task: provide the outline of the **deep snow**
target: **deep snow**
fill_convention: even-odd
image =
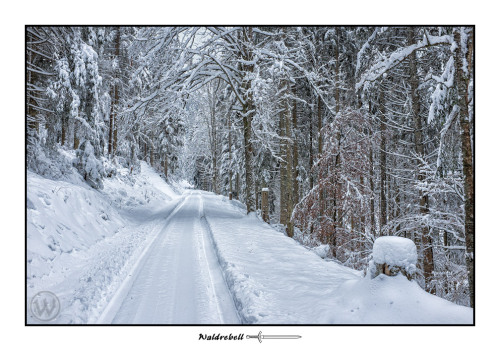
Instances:
[[[56,294],[61,303],[61,313],[52,323],[95,323],[107,305],[145,247],[151,242],[158,230],[162,228],[165,218],[174,208],[180,191],[168,186],[162,178],[146,163],[142,163],[141,173],[130,176],[127,169],[121,169],[116,177],[104,180],[104,188],[102,192],[96,191],[75,177],[66,181],[46,179],[28,171],[27,184],[27,287],[28,304],[33,295],[40,291],[50,291]],[[27,323],[39,323],[31,315],[28,307]]]
[[[247,216],[242,208],[234,205],[224,197],[205,194],[205,212],[217,253],[229,287],[234,296],[243,323],[284,324],[462,324],[472,323],[473,316],[471,308],[459,306],[445,300],[429,294],[420,288],[416,282],[411,282],[402,276],[389,277],[382,275],[373,280],[368,277],[364,278],[363,273],[320,258],[317,254],[304,248],[296,241],[275,230],[252,214]]]
[[[130,176],[127,170],[120,170],[118,176],[105,180],[103,191],[97,191],[76,180],[60,181],[49,180],[28,172],[27,213],[27,286],[28,300],[39,291],[50,291],[56,294],[61,302],[61,313],[52,323],[236,324],[241,323],[286,324],[420,324],[469,324],[473,322],[472,309],[455,305],[425,292],[418,285],[401,276],[391,277],[381,275],[374,279],[365,278],[362,273],[325,260],[260,220],[255,214],[247,215],[243,205],[237,201],[229,201],[226,197],[195,190],[182,190],[179,186],[167,184],[147,163],[141,163],[141,173]],[[28,307],[28,323],[39,323],[31,315]]]

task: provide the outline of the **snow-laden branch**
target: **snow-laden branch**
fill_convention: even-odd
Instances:
[[[452,36],[448,35],[438,36],[432,36],[425,32],[423,39],[417,43],[406,47],[399,48],[392,53],[389,57],[382,57],[365,72],[361,75],[360,79],[355,86],[356,91],[364,87],[366,83],[375,81],[378,79],[391,69],[397,66],[416,51],[426,47],[445,44],[452,45],[454,42]]]
[[[228,79],[228,81],[240,104],[245,105],[244,100],[239,93],[239,92],[228,71],[224,65],[212,55],[208,55],[223,71]]]
[[[355,72],[356,78],[359,74],[359,73],[361,66],[361,60],[365,53],[369,48],[371,44],[376,37],[378,33],[382,31],[382,27],[377,27],[368,39],[362,46],[357,54],[356,71]]]

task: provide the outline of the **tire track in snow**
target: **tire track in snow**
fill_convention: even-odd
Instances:
[[[212,234],[208,223],[205,216],[203,198],[198,194],[198,198],[200,202],[199,208],[201,228],[202,228],[201,238],[202,250],[204,255],[204,259],[207,264],[209,277],[213,295],[214,295],[220,322],[224,324],[232,324],[236,323],[241,324],[241,320],[234,303],[234,299],[228,287],[217,255],[213,246]],[[218,286],[219,293],[216,293],[215,287]],[[224,317],[229,315],[229,319],[226,321]]]
[[[136,267],[129,282],[125,284],[117,299],[109,308],[113,312],[108,312],[101,320],[108,323],[135,324],[240,324],[240,319],[234,307],[233,299],[228,290],[215,253],[203,223],[203,201],[202,196],[191,193],[185,196],[184,200],[169,217],[168,223],[164,225]]]
[[[148,253],[153,245],[158,239],[163,231],[168,227],[172,218],[179,210],[188,198],[186,196],[178,201],[177,205],[172,209],[166,217],[164,223],[159,224],[155,230],[157,232],[144,249],[132,267],[128,275],[123,281],[97,320],[95,324],[111,324],[126,296],[136,279],[139,272],[143,266]]]

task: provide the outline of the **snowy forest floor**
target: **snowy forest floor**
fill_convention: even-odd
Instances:
[[[323,259],[294,240],[277,231],[253,214],[247,215],[243,205],[220,195],[189,189],[179,184],[168,184],[150,167],[142,161],[141,172],[132,176],[123,168],[115,177],[106,179],[102,192],[92,189],[76,178],[68,180],[49,180],[28,171],[27,182],[27,304],[38,291],[50,291],[59,298],[61,305],[60,314],[50,323],[129,324],[439,324],[472,324],[473,311],[424,292],[418,285],[401,276],[391,277],[381,275],[374,279],[364,278],[363,273]],[[28,324],[39,324],[27,307]]]

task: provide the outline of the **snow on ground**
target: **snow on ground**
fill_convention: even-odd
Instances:
[[[46,179],[30,172],[27,177],[27,286],[28,300],[39,291],[51,291],[57,295],[61,303],[61,313],[54,323],[90,323],[95,322],[125,277],[138,256],[154,237],[166,217],[179,200],[179,196],[147,163],[141,163],[141,173],[130,176],[127,169],[120,169],[117,176],[104,181],[104,190],[96,191],[75,177],[67,181]],[[38,323],[32,318],[28,308],[28,323]]]
[[[163,228],[142,261],[138,263],[139,269],[132,272],[130,283],[124,284],[124,293],[111,303],[106,312],[99,319],[98,323],[139,324],[239,324],[240,320],[232,302],[232,298],[225,282],[207,233],[201,220],[202,216],[203,201],[197,191],[186,195],[170,217],[166,220]]]
[[[131,176],[126,169],[119,170],[117,176],[106,180],[102,192],[91,189],[82,182],[49,180],[28,172],[27,213],[27,275],[28,302],[38,291],[51,291],[57,295],[61,303],[61,314],[51,323],[190,324],[378,324],[469,324],[473,322],[472,309],[455,305],[425,292],[418,285],[401,276],[389,277],[381,274],[374,279],[365,278],[362,273],[322,259],[317,254],[263,222],[254,214],[247,215],[243,203],[197,190],[180,190],[182,186],[192,188],[189,184],[170,186],[147,164],[142,163],[140,173]],[[38,323],[31,315],[28,308],[28,323]],[[392,240],[390,248],[400,245]]]
[[[357,324],[361,323],[366,324],[473,324],[473,313],[471,308],[460,306],[426,292],[414,281],[410,281],[401,274],[391,277],[382,274],[373,279],[367,278],[348,281],[341,285],[334,294],[335,309],[333,308],[328,319],[328,323]]]
[[[332,261],[326,261],[276,230],[253,215],[248,215],[239,207],[233,206],[230,201],[220,196],[204,195],[205,200],[204,209],[206,218],[227,283],[234,297],[237,308],[243,323],[281,324],[443,324],[469,324],[473,322],[472,309],[457,305],[427,293],[420,288],[416,282],[411,282],[402,276],[390,277],[382,275],[373,280],[363,277],[363,273],[342,266]]]

